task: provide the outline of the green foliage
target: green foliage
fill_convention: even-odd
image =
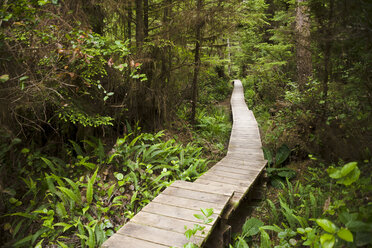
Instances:
[[[215,157],[219,157],[225,153],[225,146],[230,136],[231,124],[230,119],[225,110],[221,107],[212,107],[208,108],[197,108],[196,119],[197,124],[194,127],[189,125],[184,128],[190,128],[193,135],[193,139],[195,143],[211,151]],[[189,118],[188,113],[188,107],[184,106],[183,108],[180,108],[177,114],[180,118],[186,121]]]
[[[197,232],[201,232],[201,234],[205,234],[204,230],[206,226],[203,226],[198,224],[194,224],[193,228],[189,228],[186,226],[184,226],[185,232],[184,234],[189,242],[185,244],[184,244],[183,248],[197,248],[200,247],[196,245],[191,239],[196,236]],[[214,212],[215,211],[211,208],[206,208],[208,209],[200,208],[201,214],[194,214],[194,217],[203,222],[204,225],[207,224],[211,223],[213,220],[212,216]]]
[[[327,171],[330,177],[337,180],[336,182],[343,185],[347,186],[353,183],[358,180],[360,175],[360,171],[358,167],[357,166],[357,162],[353,162],[346,164],[342,167],[340,168],[328,167]]]
[[[260,247],[297,247],[307,246],[316,248],[325,247],[362,247],[372,244],[372,240],[364,234],[372,230],[372,209],[370,204],[361,199],[371,193],[369,189],[370,178],[362,178],[349,184],[329,182],[323,169],[309,168],[309,172],[311,176],[307,185],[303,186],[300,182],[293,184],[288,181],[282,192],[278,195],[278,201],[274,202],[267,200],[267,207],[268,211],[266,220],[270,225],[265,225],[260,221],[254,218],[247,220],[243,228],[243,232],[237,236],[233,247],[247,247],[252,244],[254,246],[258,241],[258,231],[250,232],[257,225],[260,233]],[[359,169],[356,162],[352,162],[346,164],[341,167],[336,169],[331,165],[327,170],[330,176],[337,180],[341,178],[341,170],[346,177],[354,170]],[[353,196],[359,194],[361,198],[357,199]],[[244,244],[244,246],[239,246],[239,242]]]
[[[42,246],[49,246],[74,247],[77,243],[82,247],[98,247],[121,226],[124,219],[130,218],[155,197],[162,189],[170,184],[175,180],[193,180],[207,169],[207,160],[201,158],[201,148],[188,144],[184,146],[171,139],[163,142],[164,131],[155,134],[145,133],[136,134],[132,133],[118,139],[112,150],[106,154],[107,149],[99,139],[84,140],[79,144],[70,140],[71,146],[67,148],[68,159],[69,163],[63,161],[26,148],[22,149],[22,154],[28,162],[28,166],[24,166],[20,172],[24,187],[6,189],[10,194],[3,199],[7,202],[8,212],[3,218],[6,235],[12,239],[6,245],[15,247]],[[203,216],[211,217],[210,210],[202,210]],[[9,145],[4,147],[3,153],[7,154]],[[15,145],[19,142],[15,140],[10,143]]]

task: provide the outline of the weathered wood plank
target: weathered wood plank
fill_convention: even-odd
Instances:
[[[194,214],[199,214],[199,211],[168,205],[155,202],[152,202],[147,205],[140,211],[142,211],[159,215],[167,216],[168,217],[175,218],[187,221],[195,222],[196,223],[203,224],[203,221],[196,218],[195,218]],[[213,217],[215,221],[219,218],[218,214],[214,214],[210,217]],[[214,224],[212,223],[208,224],[205,224],[211,226]]]
[[[218,187],[211,186],[207,187],[203,187],[203,185],[199,185],[199,184],[194,182],[194,183],[182,181],[176,181],[170,186],[173,187],[191,190],[199,192],[203,192],[215,194],[219,194],[227,196],[226,199],[229,199],[233,193],[233,190],[225,190]]]
[[[238,179],[234,178],[226,177],[219,175],[216,174],[212,172],[208,172],[200,177],[200,178],[212,181],[225,183],[234,185],[239,186],[244,186],[248,188],[252,183],[252,181]]]
[[[205,202],[212,204],[213,203],[216,205],[222,205],[227,201],[227,197],[223,195],[207,193],[205,192],[198,192],[191,190],[184,189],[171,187],[167,187],[162,193],[162,194],[176,196],[184,198],[197,200]]]
[[[196,212],[200,211],[201,208],[209,208],[213,207],[216,212],[218,212],[222,211],[222,204],[220,205],[212,205],[211,203],[193,199],[183,198],[179,196],[175,196],[166,194],[159,194],[154,200],[153,198],[153,202],[161,203],[177,207],[187,207],[187,208],[195,210]]]
[[[251,175],[252,172],[259,172],[262,170],[260,169],[252,169],[249,167],[248,166],[244,167],[233,167],[225,166],[222,164],[217,164],[219,165],[215,165],[209,170],[216,170],[224,172],[228,172],[233,173],[247,175]]]
[[[234,190],[234,195],[236,195],[236,193],[245,193],[245,192],[247,188],[246,186],[240,186],[224,183],[213,181],[211,181],[207,179],[202,178],[198,178],[195,182],[199,184],[211,185],[214,186],[223,188],[230,189]]]
[[[150,226],[170,231],[179,233],[184,234],[185,230],[184,226],[187,226],[187,228],[193,228],[195,222],[191,221],[188,221],[180,219],[156,214],[142,211],[141,211],[131,219],[131,222],[143,225]],[[208,233],[211,229],[211,226],[207,225],[205,225],[205,232],[204,234],[199,232],[198,231],[197,236],[202,237],[206,237]]]
[[[140,247],[143,248],[169,248],[169,246],[165,245],[163,245],[151,242],[140,239],[134,238],[128,236],[117,234],[116,234],[112,236],[107,240],[104,243],[101,247],[104,248],[125,248],[123,247],[130,248]]]
[[[222,171],[215,168],[216,169],[211,168],[210,171],[211,172],[216,175],[220,175],[222,177],[237,179],[242,180],[246,180],[250,182],[255,181],[258,176],[259,176],[260,172],[256,171],[251,171],[251,173],[247,174],[242,174],[231,172]]]
[[[137,239],[155,243],[156,244],[167,246],[176,246],[181,247],[188,242],[184,234],[182,234],[175,232],[168,231],[161,229],[153,227],[138,224],[129,222],[117,232],[120,234],[131,237]],[[194,237],[195,244],[200,244],[203,242],[203,238],[198,237]],[[124,247],[143,247],[141,246],[121,246]]]

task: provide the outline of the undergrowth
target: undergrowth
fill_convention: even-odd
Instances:
[[[2,182],[1,196],[2,212],[6,213],[1,215],[1,241],[7,247],[42,247],[47,246],[70,247],[98,247],[136,213],[156,196],[163,189],[175,180],[193,180],[207,169],[208,160],[201,158],[202,148],[190,143],[186,145],[179,144],[175,139],[162,140],[163,131],[154,134],[142,133],[137,129],[117,140],[112,149],[108,149],[101,140],[94,138],[77,143],[70,140],[65,149],[66,157],[62,159],[44,154],[40,151],[22,147],[21,140],[17,139],[3,138],[0,155],[2,174],[8,176],[8,180]]]
[[[217,106],[213,106],[208,108],[204,107],[198,107],[196,114],[196,125],[192,125],[187,122],[189,115],[188,107],[185,105],[184,107],[180,108],[177,114],[180,119],[183,120],[182,128],[182,132],[187,132],[191,133],[193,142],[205,148],[204,151],[209,152],[206,155],[212,159],[218,159],[222,157],[225,153],[227,151],[226,147],[230,136],[231,126],[230,116],[226,113],[227,111],[221,107]]]
[[[302,181],[291,182],[287,180],[283,188],[276,197],[269,198],[257,211],[255,215],[260,219],[253,217],[247,220],[242,229],[242,233],[237,235],[234,242],[229,246],[234,248],[257,247],[274,247],[278,248],[291,247],[353,247],[370,247],[372,243],[371,235],[372,227],[371,181],[369,168],[371,164],[368,160],[358,165],[356,161],[344,165],[341,161],[341,166],[327,166],[319,162],[314,166],[308,168]]]

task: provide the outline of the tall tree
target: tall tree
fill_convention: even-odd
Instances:
[[[198,94],[198,78],[200,67],[201,62],[200,57],[200,50],[202,39],[202,31],[205,21],[201,18],[201,14],[203,6],[203,0],[197,0],[196,15],[195,36],[195,43],[194,64],[194,68],[192,86],[192,104],[191,121],[195,124],[196,109]]]
[[[296,0],[296,7],[295,28],[296,50],[297,77],[297,80],[299,84],[299,88],[302,92],[306,88],[305,86],[309,79],[312,75],[312,54],[310,48],[310,22],[309,9],[307,5],[307,0]]]
[[[137,48],[140,48],[143,44],[145,36],[144,27],[145,29],[144,18],[144,9],[143,0],[135,0],[136,8],[136,42]]]

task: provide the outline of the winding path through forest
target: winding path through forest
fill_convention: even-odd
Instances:
[[[214,208],[213,222],[206,224],[205,234],[198,233],[191,241],[197,245],[202,246],[215,228],[229,218],[242,200],[248,193],[262,172],[266,164],[261,147],[261,141],[257,123],[252,112],[245,103],[242,83],[238,80],[234,80],[234,88],[231,98],[231,104],[233,119],[233,125],[227,155],[219,162],[194,182],[176,181],[139,212],[115,234],[106,241],[102,247],[151,248],[181,247],[188,242],[184,234],[184,226],[191,228],[196,224],[203,224],[193,216],[199,212],[201,208]]]

